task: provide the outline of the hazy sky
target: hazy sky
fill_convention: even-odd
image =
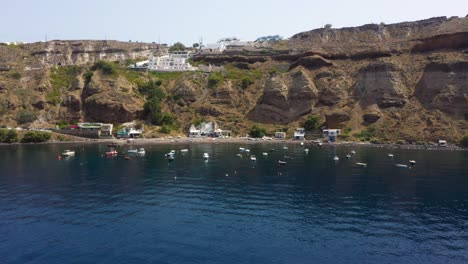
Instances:
[[[179,0],[12,0],[0,0],[0,41],[23,41],[30,42],[44,40],[46,33],[49,39],[108,39],[156,42],[160,39],[161,43],[172,43],[178,41],[190,45],[202,37],[204,43],[214,42],[223,37],[236,36],[244,40],[253,40],[260,36],[278,34],[288,38],[296,33],[320,27],[329,22],[335,27],[355,26],[370,23],[390,23],[423,19],[438,16],[466,16],[468,12],[468,0],[462,0],[416,0],[356,0],[352,1],[338,0],[210,0],[199,1]]]

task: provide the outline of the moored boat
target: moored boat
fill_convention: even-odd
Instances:
[[[255,155],[251,155],[250,158],[251,161],[256,161],[256,156]]]
[[[137,153],[139,155],[145,155],[146,153],[144,148],[140,148]]]
[[[69,150],[64,150],[62,154],[64,156],[73,156],[75,155],[75,151]]]
[[[209,159],[209,154],[208,153],[204,153],[203,156],[204,159]]]

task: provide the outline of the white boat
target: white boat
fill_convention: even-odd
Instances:
[[[169,153],[173,155],[177,153],[176,152],[175,150],[171,150]]]
[[[189,151],[188,149],[181,149],[180,151],[181,153],[185,153]]]
[[[285,161],[280,160],[279,159],[278,164],[282,165],[286,165],[288,163]]]
[[[262,155],[264,156],[268,156],[268,153],[267,152],[263,152]]]
[[[366,163],[359,162],[355,164],[358,166],[365,167],[367,166],[367,163]]]
[[[249,153],[250,151],[250,149],[245,149],[245,152]]]
[[[250,158],[251,161],[256,161],[256,156],[255,155],[251,155]]]
[[[388,154],[388,158],[389,157],[393,158],[395,156],[392,154]]]
[[[167,158],[170,162],[171,161],[175,160],[175,156],[173,155],[168,155]]]
[[[396,167],[403,168],[407,168],[408,166],[409,165],[401,164],[395,164]]]
[[[319,142],[318,145],[320,147],[324,144],[321,142]]]
[[[414,160],[409,160],[410,165],[415,165],[416,163],[416,161]]]
[[[310,149],[306,148],[303,150],[307,153],[310,151],[308,150]]]
[[[348,153],[346,156],[347,159],[350,159],[351,157],[350,153],[349,155]]]
[[[304,146],[304,143],[302,142],[299,144],[302,146]]]
[[[209,158],[209,154],[208,153],[204,153],[203,156],[204,159],[208,159]]]
[[[62,154],[64,156],[73,156],[75,155],[75,151],[69,150],[64,150]]]
[[[339,157],[337,156],[336,155],[333,159],[335,160],[333,161],[339,161]]]
[[[288,147],[286,146],[283,147],[284,150],[288,150]]]
[[[353,150],[352,149],[351,154],[355,155],[356,153],[357,152]]]
[[[239,147],[239,149],[241,152],[245,151],[245,148],[241,147]]]
[[[136,149],[130,149],[126,152],[131,153],[135,153],[135,154],[139,151]]]
[[[144,148],[140,148],[137,153],[139,155],[145,155],[146,152],[145,152]]]
[[[242,158],[242,154],[236,154],[236,156],[240,157],[241,158]]]

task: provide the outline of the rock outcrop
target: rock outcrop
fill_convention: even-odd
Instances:
[[[385,62],[376,62],[378,63],[373,63],[360,70],[357,80],[353,88],[354,94],[362,105],[366,106],[371,105],[376,103],[380,108],[397,107],[403,107],[407,102],[407,95],[406,97],[407,90],[402,81],[400,75],[400,70],[393,64]]]
[[[468,114],[468,61],[460,61],[462,62],[444,63],[432,63],[427,65],[421,78],[416,86],[415,96],[429,109],[438,109],[447,113],[460,117],[462,117]]]
[[[289,73],[288,77],[275,74],[271,76],[266,80],[262,97],[254,109],[249,114],[250,118],[259,122],[268,123],[288,123],[310,112],[317,100],[318,96],[318,92],[313,82],[301,68],[296,71]]]

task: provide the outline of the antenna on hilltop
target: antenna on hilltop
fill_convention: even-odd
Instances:
[[[48,39],[47,36],[47,32],[45,35],[45,41],[47,44]]]

